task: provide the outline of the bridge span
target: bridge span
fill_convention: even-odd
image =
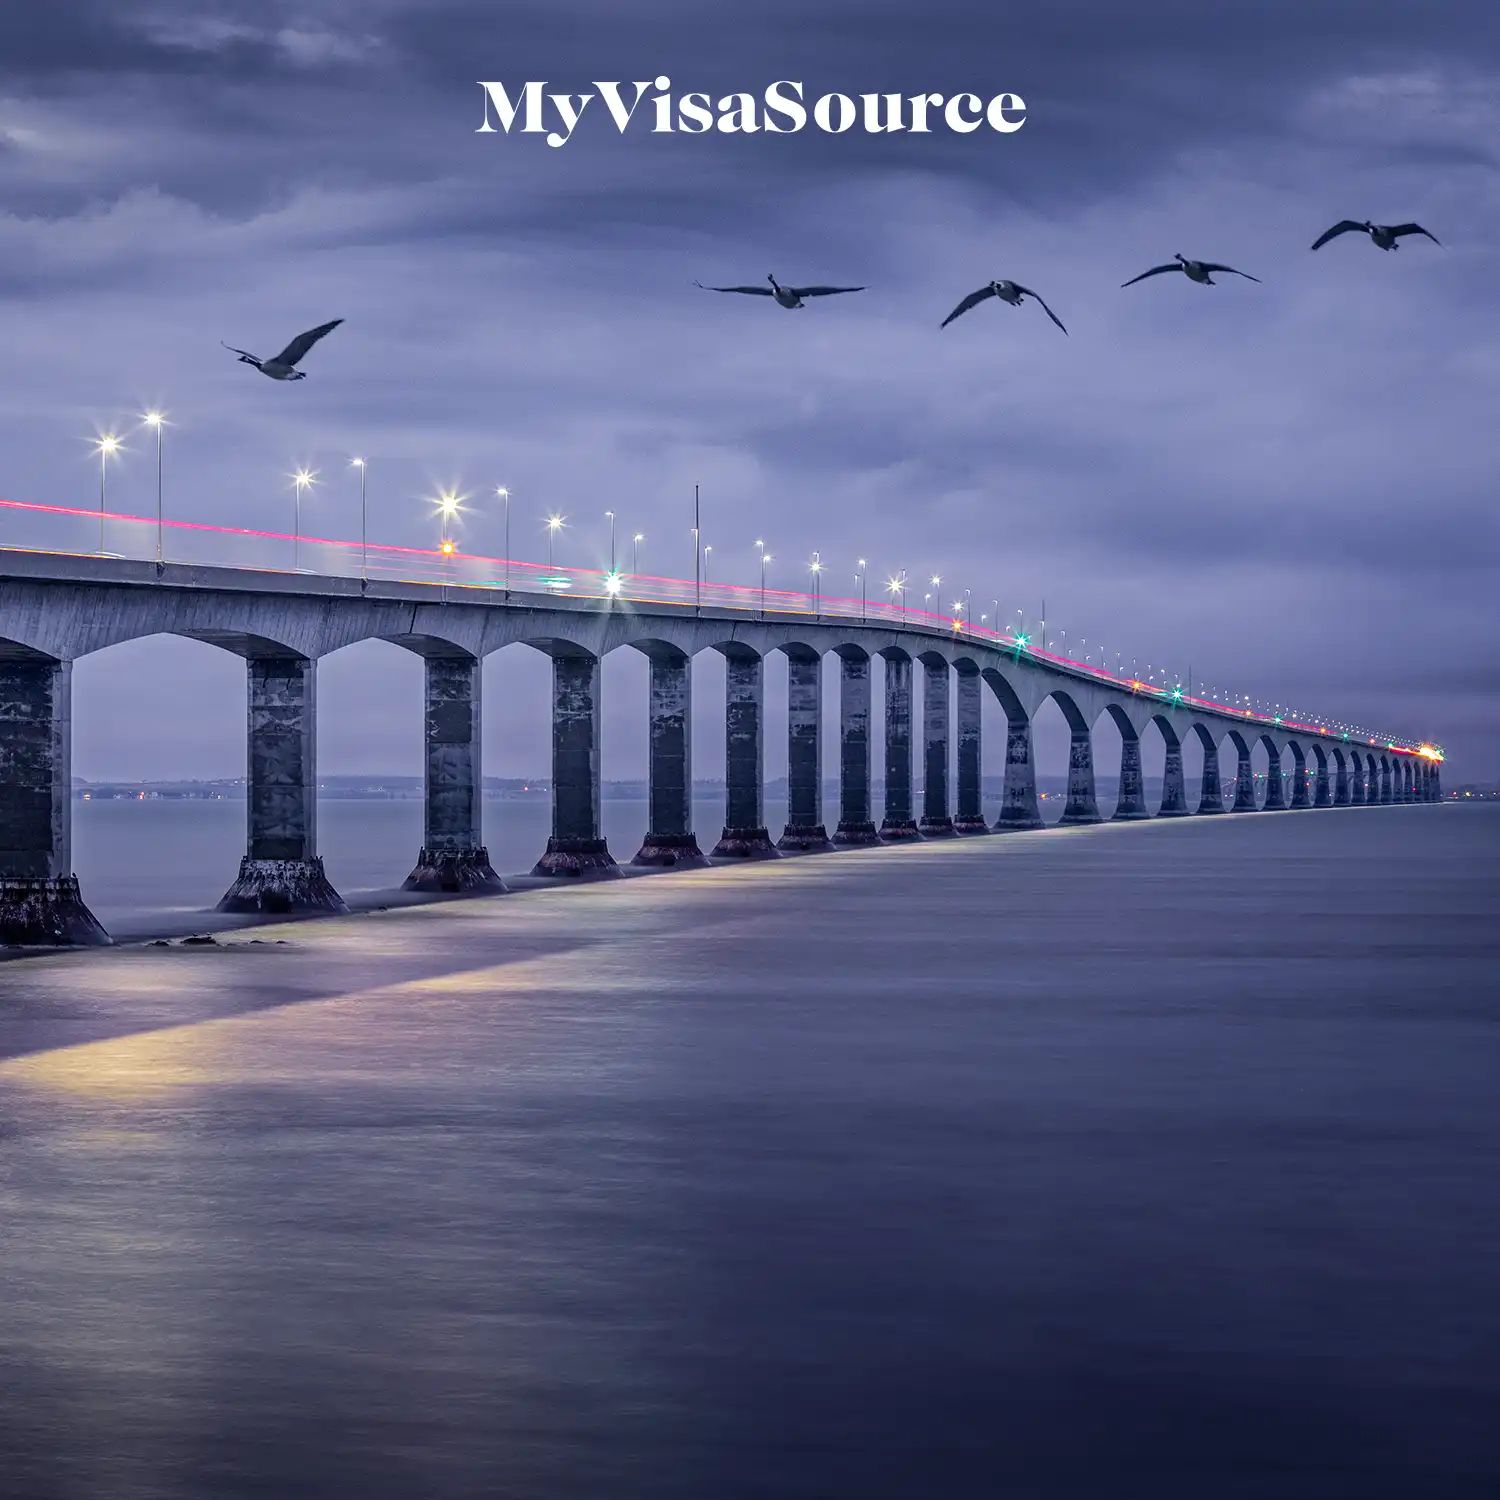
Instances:
[[[429,891],[504,890],[488,858],[481,826],[481,662],[490,652],[519,641],[552,657],[552,831],[534,873],[561,880],[603,878],[620,873],[600,829],[600,663],[607,652],[630,647],[649,658],[649,828],[633,864],[677,868],[707,863],[692,828],[691,657],[714,650],[726,659],[726,809],[713,857],[755,859],[848,846],[1040,828],[1031,721],[1048,699],[1057,701],[1072,734],[1063,825],[1101,822],[1095,791],[1092,727],[1108,713],[1123,739],[1116,819],[1134,819],[1439,800],[1441,755],[1417,741],[1357,740],[1328,724],[1287,723],[1036,650],[1024,637],[972,629],[966,621],[812,596],[739,589],[698,600],[662,597],[667,579],[568,591],[535,572],[499,578],[346,576],[0,550],[0,944],[23,945],[108,943],[81,895],[71,856],[71,663],[119,642],[166,632],[210,643],[245,659],[247,686],[247,848],[219,908],[224,911],[342,911],[317,850],[316,684],[318,659],[353,642],[380,638],[425,659],[425,837],[406,887]],[[789,660],[789,820],[777,838],[765,825],[762,775],[764,660],[779,651]],[[981,811],[981,705],[992,692],[1006,718],[1002,806],[993,826]],[[839,803],[831,828],[822,807],[822,700],[825,662],[834,665],[839,705]],[[871,805],[871,672],[884,672],[884,805]],[[1161,803],[1146,804],[1140,738],[1154,724],[1167,747]],[[1182,751],[1196,737],[1205,767],[1197,806],[1188,804]],[[1238,756],[1232,799],[1219,784],[1218,749],[1227,738]],[[1257,741],[1270,755],[1266,797],[1258,804],[1250,759]],[[913,802],[913,760],[923,766],[921,806]]]

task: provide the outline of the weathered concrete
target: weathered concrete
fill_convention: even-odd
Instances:
[[[708,863],[698,844],[692,825],[691,662],[685,653],[665,646],[649,648],[648,727],[648,829],[632,863],[637,866],[670,868],[699,867]]]
[[[790,647],[786,652],[788,659],[788,820],[776,847],[784,851],[825,852],[834,848],[823,822],[821,738],[822,700],[822,657],[810,648]]]
[[[428,892],[501,891],[506,887],[491,866],[482,833],[482,702],[480,664],[473,656],[429,656],[425,658],[424,721],[424,840],[415,866],[402,888]]]
[[[1335,777],[1334,806],[1351,806],[1353,778],[1347,761],[1342,751],[1335,749],[1333,753],[1336,767]]]
[[[884,814],[880,829],[881,839],[898,841],[919,838],[920,834],[913,813],[912,736],[912,660],[904,651],[896,650],[885,654],[885,787]]]
[[[1266,741],[1268,752],[1267,783],[1266,797],[1262,810],[1286,810],[1288,805],[1285,793],[1285,783],[1279,748]]]
[[[1440,771],[1440,765],[1434,764],[1431,767],[1432,797],[1433,802],[1440,802],[1442,798]]]
[[[835,845],[859,845],[879,843],[879,834],[872,818],[871,791],[871,751],[870,730],[871,708],[870,659],[861,651],[840,652],[840,816],[833,838]]]
[[[1182,740],[1168,734],[1165,741],[1165,755],[1161,803],[1158,814],[1163,817],[1184,816],[1190,815],[1191,811],[1187,802]]]
[[[762,859],[779,857],[765,825],[763,775],[764,667],[762,656],[741,647],[722,648],[726,661],[726,817],[720,839],[711,852],[715,858]]]
[[[1351,755],[1350,788],[1350,806],[1365,806],[1367,789],[1366,780],[1366,773],[1363,757],[1356,753]]]
[[[1235,795],[1231,810],[1237,813],[1258,811],[1258,806],[1255,796],[1250,746],[1236,739],[1237,767]]]
[[[1091,736],[1088,728],[1074,726],[1071,733],[1066,801],[1063,815],[1059,821],[1061,825],[1091,824],[1103,821],[1096,800]]]
[[[1394,800],[1392,780],[1392,766],[1389,757],[1382,757],[1380,764],[1380,802],[1384,805],[1391,805]]]
[[[84,903],[71,864],[71,665],[39,657],[0,656],[0,945],[105,945],[111,940]]]
[[[1293,810],[1310,808],[1312,804],[1311,776],[1306,761],[1305,751],[1294,741],[1292,745],[1293,763],[1290,806]]]
[[[923,659],[923,812],[919,827],[924,837],[953,837],[956,829],[949,811],[948,783],[950,719],[949,663],[940,657],[925,655]]]
[[[1113,818],[1117,820],[1140,820],[1152,816],[1146,804],[1141,745],[1138,737],[1122,730],[1121,761],[1117,802]]]
[[[574,879],[618,878],[620,872],[607,847],[600,824],[600,737],[601,691],[599,658],[591,654],[556,652],[553,657],[552,763],[553,797],[552,831],[543,857],[532,870],[535,875]]]
[[[982,706],[983,682],[977,665],[965,658],[955,664],[956,681],[957,783],[957,801],[954,829],[961,834],[987,833],[989,829],[983,813],[982,794]]]
[[[234,882],[218,904],[219,911],[241,913],[339,912],[347,908],[327,878],[317,849],[316,662],[305,657],[274,655],[247,658],[247,849]]]
[[[994,827],[997,832],[1036,829],[1043,827],[1037,795],[1031,723],[1026,719],[1011,719],[1007,725],[1006,756],[1001,808]]]
[[[1314,746],[1314,752],[1316,763],[1315,790],[1313,805],[1318,808],[1325,808],[1333,806],[1333,801],[1328,758],[1321,746]]]
[[[1200,736],[1203,749],[1203,767],[1198,811],[1199,815],[1223,814],[1226,810],[1224,806],[1220,771],[1218,746],[1210,739]]]

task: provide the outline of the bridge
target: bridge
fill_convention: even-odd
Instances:
[[[1109,714],[1122,739],[1116,820],[1438,801],[1442,753],[1427,743],[1368,734],[1332,720],[1290,721],[1045,651],[1025,637],[896,604],[461,555],[448,539],[437,549],[394,547],[0,501],[0,508],[63,525],[52,546],[0,548],[0,944],[99,944],[110,940],[85,904],[71,859],[71,663],[119,642],[164,633],[209,643],[244,658],[247,682],[247,845],[219,909],[230,912],[342,911],[317,850],[316,681],[319,658],[355,642],[379,638],[425,659],[425,835],[406,888],[420,891],[502,891],[481,832],[481,661],[498,648],[521,641],[552,658],[552,831],[534,873],[562,881],[619,875],[600,826],[601,659],[624,647],[649,658],[649,828],[632,864],[673,868],[707,864],[692,827],[691,658],[715,650],[726,659],[726,813],[713,858],[760,859],[853,846],[1041,828],[1032,745],[1032,718],[1049,699],[1059,706],[1071,732],[1064,826],[1103,821],[1095,794],[1093,726]],[[779,651],[788,661],[788,823],[778,838],[765,825],[762,763],[764,661]],[[1006,718],[1002,806],[992,826],[982,812],[982,698],[993,693]],[[822,807],[822,699],[825,662],[835,664],[839,707],[839,805],[831,832]],[[871,675],[884,671],[885,795],[878,822],[871,787]],[[1141,737],[1154,729],[1166,744],[1160,805],[1146,804]],[[174,555],[264,549],[252,566],[162,556],[168,533]],[[1196,742],[1204,755],[1200,799],[1188,804],[1183,749]],[[1250,755],[1259,742],[1270,757],[1264,802],[1258,802]],[[1233,789],[1220,787],[1218,750],[1227,738],[1238,757]],[[913,805],[913,760],[923,767],[921,806]],[[90,550],[79,530],[98,526],[99,546]]]

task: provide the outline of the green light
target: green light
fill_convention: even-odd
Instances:
[[[1274,723],[1278,725],[1282,724],[1283,721],[1281,716],[1278,715],[1274,717]]]
[[[1173,688],[1172,695],[1173,701],[1181,701],[1184,695],[1180,685]]]
[[[1029,645],[1030,637],[1023,633],[1015,636],[1015,642],[1018,647],[1024,647]]]

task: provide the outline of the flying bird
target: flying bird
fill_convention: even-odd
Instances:
[[[993,280],[986,286],[966,296],[939,326],[944,327],[981,302],[992,297],[998,298],[1013,307],[1019,307],[1026,296],[1033,298],[1062,332],[1067,333],[1065,326],[1040,295],[1028,288],[1009,280]]]
[[[226,344],[222,346],[239,355],[239,361],[252,365],[269,378],[281,381],[300,380],[306,378],[305,373],[296,369],[296,365],[318,341],[340,325],[344,319],[336,319],[298,335],[274,358],[263,360],[254,355]]]
[[[1227,265],[1192,260],[1176,253],[1173,262],[1154,267],[1121,285],[1126,287],[1149,277],[1169,272],[1181,272],[1195,282],[1205,285],[1216,285],[1211,278],[1212,273],[1223,273],[1234,274],[1259,283],[1259,279]]]
[[[789,310],[804,307],[804,298],[817,297],[862,291],[864,287],[827,286],[785,287],[779,284],[773,275],[768,275],[769,286],[764,287],[756,285],[742,286],[706,287],[700,282],[694,282],[701,289],[724,293],[735,293],[773,297],[780,306]]]
[[[1326,231],[1312,244],[1311,249],[1315,251],[1332,239],[1344,233],[1357,231],[1368,234],[1373,244],[1384,251],[1391,251],[1400,248],[1397,242],[1400,236],[1416,234],[1423,235],[1440,245],[1440,241],[1422,226],[1413,222],[1396,225],[1379,225],[1369,221],[1357,221],[1346,219],[1338,223]]]

